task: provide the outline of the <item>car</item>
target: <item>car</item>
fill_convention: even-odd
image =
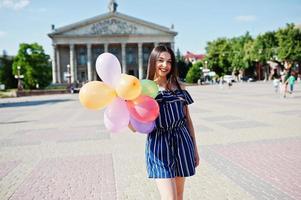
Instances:
[[[245,76],[241,78],[242,81],[247,82],[255,82],[256,81],[253,77],[247,76]]]
[[[224,82],[229,83],[235,82],[232,75],[224,75],[223,78]]]

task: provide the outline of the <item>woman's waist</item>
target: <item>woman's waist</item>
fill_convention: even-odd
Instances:
[[[186,124],[186,119],[184,119],[168,124],[161,124],[159,123],[155,125],[157,125],[155,129],[153,130],[156,131],[162,132],[166,131],[169,131],[181,128],[186,127],[187,123]]]

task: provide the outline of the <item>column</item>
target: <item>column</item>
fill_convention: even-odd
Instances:
[[[159,44],[159,42],[154,42],[154,47],[158,46]]]
[[[53,83],[57,83],[57,72],[56,57],[56,46],[57,45],[53,44],[53,52],[52,67],[52,81]]]
[[[142,43],[138,43],[138,58],[139,74],[139,79],[143,79],[143,58],[142,47]]]
[[[171,45],[171,49],[174,51],[175,51],[174,46],[174,42],[171,42],[170,45]]]
[[[108,52],[108,43],[105,43],[104,46],[104,52]]]
[[[91,44],[87,44],[87,69],[88,77],[88,81],[92,81],[92,63],[91,48]]]
[[[70,50],[70,67],[71,71],[70,69],[71,73],[71,83],[74,83],[76,79],[75,78],[75,67],[74,58],[75,60],[74,51],[74,44],[70,44],[69,46]]]
[[[122,51],[122,71],[123,73],[127,73],[126,58],[126,43],[121,43]]]
[[[60,56],[59,48],[57,45],[56,52],[56,58],[57,72],[57,81],[58,83],[62,83],[61,78],[62,75],[61,74],[60,58]]]

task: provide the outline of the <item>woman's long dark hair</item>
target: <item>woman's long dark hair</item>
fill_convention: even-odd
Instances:
[[[150,80],[154,80],[155,76],[156,68],[156,64],[157,60],[162,52],[167,52],[170,54],[171,58],[171,69],[168,75],[167,76],[167,88],[165,89],[172,90],[172,86],[176,86],[179,90],[181,90],[180,83],[179,85],[178,78],[177,69],[175,57],[174,52],[168,47],[163,45],[159,45],[153,49],[150,55],[148,63],[147,76],[146,78]]]

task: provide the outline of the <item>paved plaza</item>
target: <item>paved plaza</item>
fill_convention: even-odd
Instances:
[[[41,96],[0,99],[0,200],[41,200],[45,199],[56,200],[60,199],[85,200],[101,199],[106,200],[116,199],[121,200],[160,199],[156,186],[154,181],[147,178],[144,156],[144,149],[146,134],[132,133],[128,130],[115,134],[111,134],[104,128],[103,119],[103,111],[91,111],[84,108],[80,105],[77,94]],[[257,82],[253,83],[236,83],[229,89],[225,84],[222,89],[219,85],[195,86],[186,87],[196,102],[190,106],[190,110],[196,132],[197,142],[201,159],[200,165],[197,169],[197,175],[187,179],[184,199],[197,200],[258,200],[277,199],[282,200],[301,199],[301,83],[297,83],[295,94],[283,98],[273,90],[271,82]]]

